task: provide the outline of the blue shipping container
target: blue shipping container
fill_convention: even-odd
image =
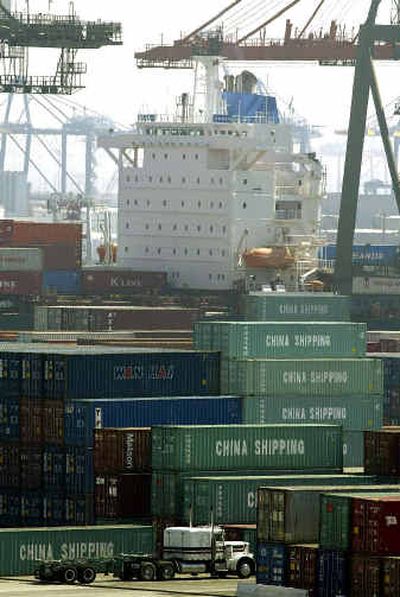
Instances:
[[[21,354],[21,396],[29,398],[42,397],[43,393],[44,363],[43,357],[40,353],[32,352],[33,353]]]
[[[43,279],[42,283],[44,292],[50,294],[80,294],[81,274],[79,271],[68,271],[61,270],[59,271],[47,271],[43,272]]]
[[[400,256],[400,246],[396,245],[376,245],[367,244],[363,245],[353,245],[353,263],[360,265],[389,265],[397,261]],[[330,244],[331,245],[322,246],[319,250],[319,257],[324,260],[336,260],[336,245]]]
[[[3,490],[0,494],[0,527],[13,527],[20,524],[21,512],[21,496],[15,492],[11,491]]]
[[[9,352],[5,350],[0,352],[0,394],[3,398],[20,397],[21,385],[21,355],[16,352]]]
[[[326,550],[318,550],[317,573],[317,594],[326,597],[335,597],[339,595],[348,595],[348,557],[346,553],[340,551]]]
[[[18,441],[20,437],[19,404],[19,400],[15,399],[11,399],[7,400],[2,397],[0,400],[0,441]]]
[[[287,547],[285,544],[275,543],[260,543],[257,545],[256,564],[256,580],[257,584],[285,586],[286,582],[288,567],[288,558]]]
[[[43,489],[52,490],[63,491],[65,487],[66,461],[66,456],[63,448],[56,446],[45,446],[43,449],[43,466],[42,473]]]
[[[65,524],[66,520],[65,504],[65,500],[64,496],[60,495],[54,495],[50,494],[48,495],[44,495],[43,500],[43,512],[44,524],[47,526],[60,526]]]
[[[240,424],[242,420],[242,398],[231,396],[194,396],[190,397],[116,399],[112,400],[78,400],[65,403],[65,414],[64,437],[66,444],[73,445],[91,446],[93,442],[93,429],[107,427],[149,427],[155,425],[185,425]]]
[[[80,348],[48,349],[44,362],[44,397],[59,399],[150,396],[218,395],[220,391],[220,357],[218,353],[187,351],[160,351],[125,349],[100,349],[92,347],[82,347]]]
[[[65,521],[67,525],[86,525],[94,523],[94,501],[92,495],[84,495],[82,496],[68,496],[65,500]]]
[[[67,446],[65,450],[65,491],[72,496],[89,494],[94,492],[94,479],[93,456],[93,452],[92,448]]]

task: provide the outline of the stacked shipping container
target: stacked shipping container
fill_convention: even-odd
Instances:
[[[194,346],[199,349],[221,350],[223,357],[221,383],[223,392],[230,392],[244,396],[243,409],[245,423],[335,423],[345,428],[344,441],[345,466],[363,466],[363,447],[362,430],[379,428],[382,424],[383,394],[382,366],[379,360],[363,358],[366,354],[366,326],[362,324],[318,320],[313,322],[295,321],[197,322],[194,329]],[[338,303],[334,302],[333,296],[271,295],[271,302],[263,295],[250,295],[247,299],[245,313],[256,313],[260,320],[262,313],[272,313],[282,319],[301,319],[316,312],[320,320],[323,313],[330,318],[347,304],[344,297],[338,297]]]

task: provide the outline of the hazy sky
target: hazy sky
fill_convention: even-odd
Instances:
[[[83,18],[121,21],[123,25],[124,45],[81,54],[88,63],[89,71],[86,80],[87,89],[73,95],[74,99],[125,123],[133,122],[138,110],[163,111],[173,98],[182,92],[191,90],[191,78],[189,73],[180,71],[153,69],[139,71],[134,64],[134,52],[143,49],[145,45],[159,42],[163,34],[165,40],[178,39],[181,31],[188,32],[217,12],[221,8],[227,6],[229,0],[145,0],[75,0],[75,9]],[[297,63],[270,63],[262,65],[247,64],[280,96],[288,101],[292,98],[297,111],[315,124],[341,127],[347,122],[350,104],[353,69],[346,67],[320,67],[314,64]],[[392,83],[398,79],[399,66],[387,65],[379,68],[382,93],[385,103],[400,94],[400,87]],[[49,0],[30,0],[31,11],[48,10]],[[53,0],[52,7],[60,12],[65,12],[68,0]],[[352,6],[361,5],[370,5],[366,0],[353,0]],[[17,0],[17,7],[22,8],[27,0]],[[304,0],[303,5],[310,4],[310,0]],[[279,29],[283,29],[284,23],[280,22]]]

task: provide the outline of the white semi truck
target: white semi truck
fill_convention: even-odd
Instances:
[[[124,581],[130,581],[136,579],[144,581],[165,580],[172,580],[176,574],[197,574],[206,573],[222,578],[231,574],[243,579],[255,573],[255,560],[247,542],[239,541],[226,541],[222,527],[210,525],[202,527],[169,527],[164,530],[162,553],[161,557],[143,554],[120,554],[110,559],[57,561],[41,561],[35,571],[35,577],[41,581],[71,584],[77,581],[84,585],[94,582],[97,572],[110,573]]]

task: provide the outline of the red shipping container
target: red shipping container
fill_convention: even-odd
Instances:
[[[400,597],[400,557],[388,557],[383,559],[383,596],[388,597]]]
[[[90,331],[137,330],[192,330],[193,324],[199,318],[200,314],[198,309],[171,307],[116,307],[106,308],[95,308],[91,310],[93,323]]]
[[[363,499],[359,498],[353,500],[352,515],[352,551],[357,552],[366,552],[373,555],[400,555],[400,496],[388,496],[386,497],[371,497]]]
[[[52,223],[14,220],[0,220],[0,244],[6,244],[9,242],[23,243],[27,246],[31,246],[36,243],[74,243],[78,241],[82,238],[82,225],[75,223]]]
[[[288,550],[288,586],[296,588],[305,589],[309,591],[309,595],[313,595],[315,590],[317,574],[318,545],[291,545]]]
[[[0,272],[0,295],[40,295],[42,284],[42,274],[39,272]]]
[[[43,442],[43,400],[36,400],[21,398],[20,401],[20,439],[22,443],[30,445],[33,444],[39,444]]]
[[[116,476],[102,475],[96,476],[95,497],[95,514],[96,518],[114,519],[147,519],[151,518],[151,474],[125,474]]]
[[[41,489],[42,483],[42,466],[43,456],[41,447],[33,448],[29,448],[21,445],[20,452],[21,480],[21,490],[36,490]]]
[[[19,446],[8,444],[0,444],[0,486],[2,489],[15,488],[19,488],[20,484],[20,453]]]
[[[364,431],[364,460],[365,474],[369,475],[396,476],[400,476],[400,429],[391,428],[374,431]]]
[[[351,572],[350,576],[351,590],[351,597],[379,597],[381,594],[381,560],[378,558],[357,555],[353,555],[351,561]]]
[[[94,432],[94,448],[93,453],[95,473],[151,472],[151,428],[105,428],[103,429],[96,429]]]
[[[43,403],[43,439],[44,443],[62,445],[64,441],[64,405],[63,401],[45,400]]]
[[[144,290],[161,290],[165,287],[167,279],[167,274],[162,272],[144,272],[113,268],[108,270],[99,268],[97,269],[84,270],[82,276],[82,292],[92,294],[121,294]]]

